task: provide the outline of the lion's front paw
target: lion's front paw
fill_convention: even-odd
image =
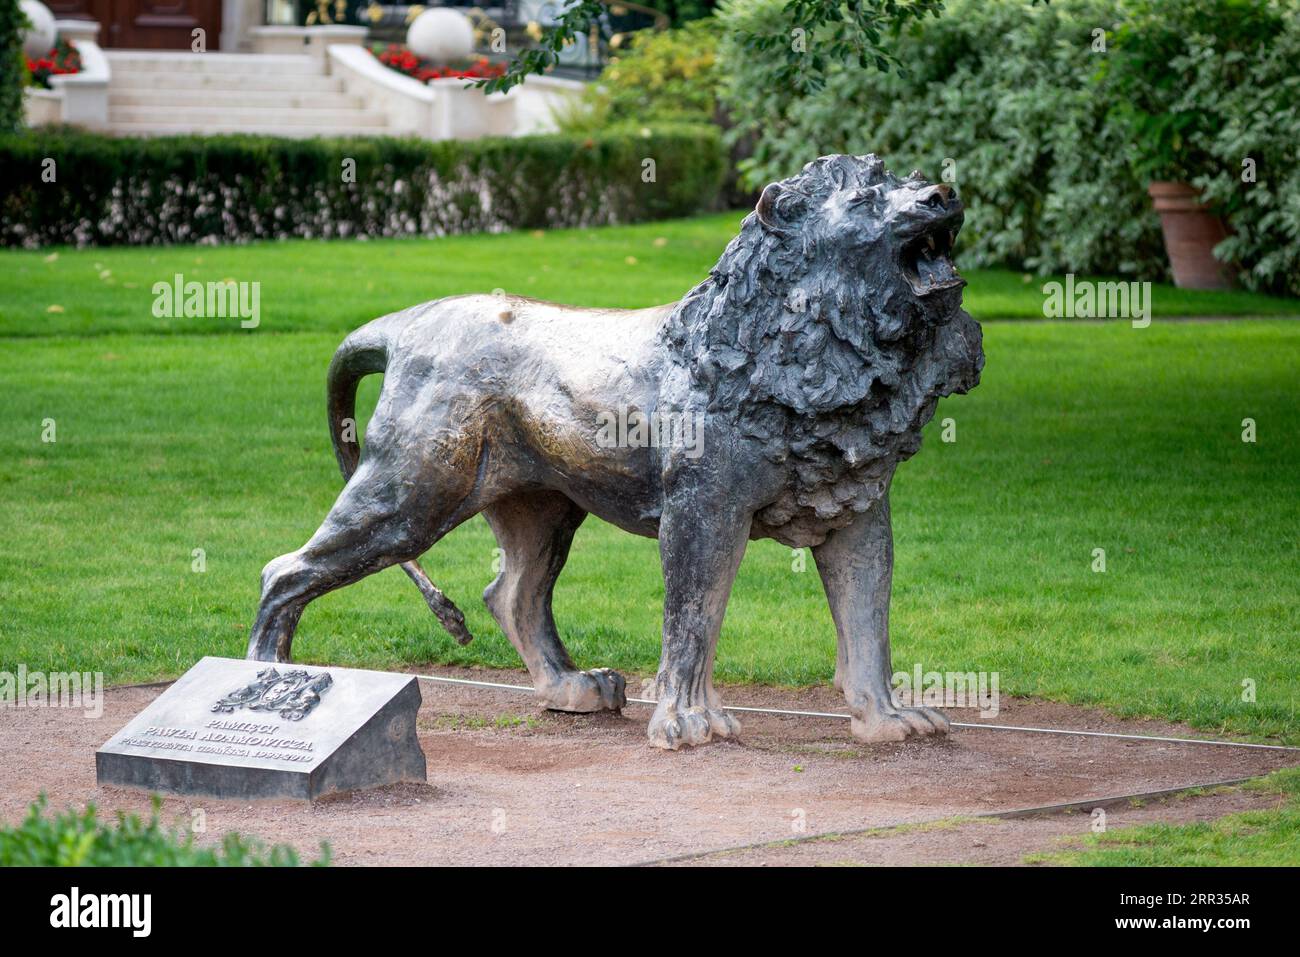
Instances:
[[[897,742],[917,737],[946,734],[950,729],[950,722],[942,712],[929,708],[902,708],[895,711],[884,712],[868,710],[861,718],[855,713],[852,718],[851,730],[854,737],[866,743]]]
[[[649,723],[647,731],[650,742],[657,747],[668,750],[677,750],[684,746],[696,746],[708,743],[715,737],[724,738],[737,736],[740,731],[740,722],[722,709],[693,706],[681,709],[661,703]]]
[[[626,705],[626,685],[624,677],[619,673],[609,668],[598,668],[587,671],[575,671],[564,673],[557,680],[536,686],[536,694],[544,707],[553,710],[580,713],[586,713],[604,710],[619,710]]]

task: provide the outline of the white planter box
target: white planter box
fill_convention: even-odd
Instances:
[[[24,118],[27,126],[32,127],[59,124],[62,118],[62,96],[54,90],[32,87],[24,89]]]

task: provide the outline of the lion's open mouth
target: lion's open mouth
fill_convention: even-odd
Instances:
[[[942,290],[966,285],[965,280],[959,275],[951,258],[951,252],[956,233],[945,226],[939,226],[918,236],[903,247],[901,258],[903,273],[916,295],[923,296]]]

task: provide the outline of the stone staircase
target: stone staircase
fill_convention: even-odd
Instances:
[[[111,70],[108,98],[108,132],[121,135],[251,133],[284,136],[336,136],[384,134],[390,132],[384,112],[366,107],[364,98],[348,92],[341,78],[326,75],[321,56],[291,55],[105,50]]]

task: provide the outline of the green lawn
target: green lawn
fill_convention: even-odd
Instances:
[[[112,682],[175,676],[204,654],[243,655],[262,565],[308,538],[341,487],[324,426],[323,371],[342,331],[384,311],[441,294],[496,286],[583,304],[643,305],[674,298],[702,276],[736,221],[733,215],[600,231],[366,243],[280,243],[252,247],[151,249],[0,253],[0,504],[0,669],[103,670]],[[972,395],[943,401],[921,454],[901,468],[894,491],[897,550],[893,627],[896,668],[1000,672],[1001,689],[1191,722],[1208,730],[1299,742],[1297,647],[1300,503],[1299,322],[1263,319],[1208,323],[987,323],[985,381]],[[509,666],[519,661],[477,598],[492,576],[493,540],[480,518],[440,542],[425,560],[431,575],[464,609],[479,640],[462,649],[443,634],[406,577],[395,568],[315,602],[303,617],[296,648],[301,660],[384,667],[430,661]],[[591,520],[583,527],[557,594],[557,620],[579,663],[650,672],[657,662],[662,594],[655,545]],[[750,547],[729,609],[717,663],[721,680],[801,684],[830,679],[834,634],[815,570],[793,571],[790,550],[764,541]],[[262,280],[262,327],[240,332],[234,322],[154,319],[149,286],[179,271],[188,278]],[[975,273],[967,297],[975,313],[1039,314],[1041,293],[1012,273]],[[1205,298],[1157,292],[1157,313],[1296,311],[1297,303],[1239,295]],[[957,421],[957,442],[939,441],[938,419]],[[1241,442],[1241,420],[1256,419],[1258,443]],[[379,380],[363,384],[363,410],[373,406]],[[1106,549],[1107,572],[1091,571],[1095,548]],[[57,442],[40,441],[45,419],[56,420]],[[194,549],[204,549],[206,572],[192,571]],[[1256,701],[1241,700],[1246,679],[1255,683]]]
[[[1158,824],[1119,829],[1085,837],[1082,849],[1032,855],[1026,862],[1090,866],[1138,867],[1169,866],[1294,866],[1300,858],[1300,768],[1289,768],[1243,785],[1244,789],[1287,796],[1277,809],[1250,811],[1225,816],[1215,821],[1176,825]]]
[[[1,252],[0,336],[86,335],[114,332],[228,332],[230,320],[154,318],[152,286],[182,273],[184,280],[261,282],[262,331],[347,331],[381,314],[445,295],[505,288],[508,292],[593,306],[641,306],[673,301],[703,278],[737,228],[741,213],[725,213],[695,219],[595,230],[459,236],[440,240],[394,240],[331,242],[295,241],[224,247],[118,248],[75,251]],[[966,308],[977,318],[1043,318],[1043,279],[1003,270],[967,270]],[[1192,292],[1156,284],[1151,293],[1156,316],[1219,315],[1298,315],[1300,302],[1245,293]]]

